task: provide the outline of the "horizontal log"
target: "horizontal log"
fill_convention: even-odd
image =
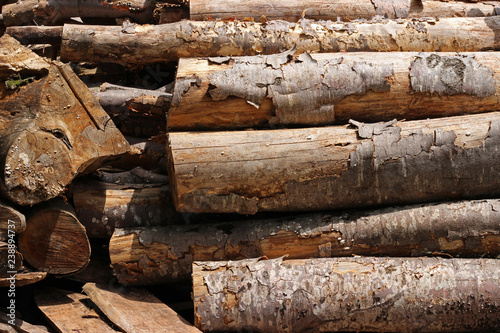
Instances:
[[[361,18],[370,19],[376,15],[389,18],[450,17],[476,17],[497,15],[496,8],[500,6],[500,2],[467,3],[461,1],[443,2],[439,1],[383,0],[360,0],[356,1],[346,0],[339,0],[334,2],[326,0],[303,0],[281,1],[255,0],[251,2],[240,0],[231,1],[230,7],[226,0],[189,0],[190,18],[194,20],[221,19],[225,20],[235,18],[240,20],[249,18],[259,21],[263,15],[265,19],[278,20],[297,21],[304,16],[310,19],[321,20],[351,20]]]
[[[155,1],[149,0],[131,0],[123,2],[116,0],[107,0],[103,1],[95,0],[87,0],[83,2],[75,0],[25,0],[14,3],[7,4],[2,7],[2,15],[5,26],[27,25],[34,23],[38,25],[53,25],[62,23],[73,17],[92,18],[118,18],[127,17],[139,23],[151,23],[153,20],[153,11],[155,7]]]
[[[61,43],[61,39],[63,28],[63,26],[11,26],[6,28],[6,33],[18,40],[21,44],[25,45],[32,44],[52,44],[57,45]]]
[[[211,21],[206,22],[184,21],[169,24],[119,27],[103,26],[65,25],[62,36],[61,59],[67,61],[111,62],[134,68],[154,63],[177,60],[182,57],[239,56],[243,55],[272,54],[285,51],[296,45],[297,54],[307,52],[372,51],[422,51],[463,52],[500,49],[500,42],[496,36],[500,26],[500,17],[486,18],[445,18],[437,20],[384,20],[380,22],[366,22],[338,23],[327,21],[302,20],[296,24],[283,21],[270,21],[266,23]]]
[[[174,91],[174,96],[168,118],[168,130],[238,129],[252,127],[287,126],[315,126],[345,123],[350,119],[365,121],[378,121],[396,118],[409,120],[500,110],[500,103],[496,96],[500,95],[500,52],[465,53],[458,55],[451,53],[418,53],[400,52],[382,53],[306,54],[294,57],[294,50],[275,55],[247,57],[196,59],[180,59]]]
[[[193,299],[195,307],[195,325],[205,332],[242,331],[265,332],[347,331],[394,332],[459,332],[496,331],[500,329],[500,261],[493,259],[393,258],[358,257],[351,258],[297,260],[247,260],[232,262],[194,262],[193,267]]]
[[[271,258],[286,256],[290,259],[300,259],[357,255],[370,256],[423,256],[434,255],[464,257],[495,257],[500,255],[500,228],[497,223],[500,218],[500,200],[482,200],[449,203],[394,207],[380,210],[336,213],[321,213],[245,221],[234,221],[212,224],[186,225],[154,228],[116,229],[109,243],[109,253],[112,267],[120,283],[126,285],[138,285],[157,284],[190,279],[193,261],[233,260],[265,256]]]
[[[500,167],[496,162],[500,157],[500,112],[493,112],[476,115],[371,124],[352,122],[356,127],[339,126],[296,129],[222,132],[170,132],[168,145],[169,175],[173,199],[179,212],[207,212],[253,214],[260,211],[289,211],[322,210],[449,200],[455,198],[495,197],[500,194],[500,186],[497,175]]]
[[[32,205],[58,196],[75,177],[95,170],[113,156],[125,153],[130,149],[128,143],[92,95],[85,84],[80,80],[67,64],[56,62],[51,63],[33,53],[7,34],[0,38],[0,46],[7,51],[0,53],[0,77],[5,84],[0,85],[0,153],[1,159],[0,188],[2,196],[17,204],[24,205]]]

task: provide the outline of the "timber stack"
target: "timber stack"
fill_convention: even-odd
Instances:
[[[10,298],[1,302],[0,331],[13,332],[277,332],[455,332],[500,331],[500,1],[425,0],[245,1],[170,0],[95,1],[21,0],[2,4],[0,38],[0,290]],[[36,308],[40,316],[29,316]]]

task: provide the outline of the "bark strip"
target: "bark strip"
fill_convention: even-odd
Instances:
[[[368,256],[428,256],[433,255],[471,257],[495,257],[500,254],[500,200],[481,200],[387,208],[382,210],[309,214],[279,218],[209,224],[173,226],[168,227],[116,229],[110,241],[109,252],[113,269],[120,283],[126,285],[137,285],[158,284],[189,279],[193,261],[233,260],[263,256],[274,258],[286,255],[290,259],[300,259],[359,255]]]
[[[183,212],[209,212],[251,214],[261,211],[287,211],[320,210],[439,201],[460,198],[494,197],[500,194],[500,186],[497,175],[499,171],[500,112],[414,121],[390,122],[377,126],[355,122],[356,126],[348,127],[344,126],[296,129],[222,132],[169,132],[169,178],[177,210]]]
[[[240,330],[258,332],[363,331],[400,332],[457,332],[496,331],[500,329],[500,261],[493,259],[393,258],[358,257],[354,258],[291,260],[274,259],[268,260],[252,259],[233,262],[194,262],[193,267],[193,296],[195,307],[195,325],[205,332]]]

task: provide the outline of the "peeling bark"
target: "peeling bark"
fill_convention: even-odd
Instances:
[[[84,83],[80,81],[68,65],[56,62],[52,63],[47,62],[19,44],[16,40],[7,35],[0,38],[0,44],[6,51],[0,55],[0,76],[2,83],[0,90],[0,166],[0,188],[3,196],[20,205],[32,205],[55,197],[62,193],[67,185],[78,175],[93,171],[112,156],[123,154],[129,150],[129,145],[94,98]]]
[[[264,260],[253,259],[233,262],[194,262],[193,267],[193,296],[195,307],[195,325],[205,332],[242,330],[255,332],[364,331],[399,332],[457,332],[496,331],[500,329],[500,261],[492,259],[389,258],[350,258],[298,260],[284,260],[280,259]]]
[[[500,188],[497,175],[499,171],[500,112],[415,121],[398,122],[364,138],[359,134],[369,132],[363,129],[368,125],[358,124],[360,130],[343,126],[299,129],[221,132],[170,132],[168,149],[169,175],[173,197],[177,210],[183,212],[208,212],[254,214],[259,211],[285,211],[322,210],[449,200],[455,198],[493,197],[500,194]]]
[[[494,1],[472,4],[459,1],[454,2],[397,0],[360,0],[356,1],[346,0],[329,1],[325,0],[301,0],[283,1],[255,0],[250,3],[244,0],[233,0],[229,7],[226,0],[189,0],[190,18],[194,20],[221,19],[227,20],[232,18],[241,19],[251,18],[259,22],[262,16],[270,20],[283,20],[296,22],[303,17],[318,20],[335,20],[339,18],[343,20],[352,20],[360,18],[369,19],[375,16],[392,18],[449,17],[476,17],[497,15],[496,8],[500,6],[500,2]]]
[[[213,224],[187,225],[156,228],[138,228],[116,229],[110,241],[109,252],[113,269],[120,283],[126,285],[138,285],[157,284],[190,279],[193,261],[233,260],[265,256],[272,259],[285,255],[290,259],[300,259],[357,255],[370,256],[423,256],[434,255],[469,257],[495,257],[500,254],[500,200],[481,200],[387,208],[382,210],[321,213],[248,221],[238,221]]]
[[[363,121],[389,120],[393,118],[417,119],[498,110],[500,106],[497,96],[500,92],[500,84],[496,82],[500,74],[500,53],[464,53],[459,55],[448,53],[423,53],[393,52],[389,53],[303,54],[294,57],[293,49],[284,53],[266,56],[198,59],[181,59],[177,74],[172,106],[169,112],[167,128],[172,130],[237,129],[250,127],[289,126],[312,126],[344,123],[352,118]],[[192,80],[196,74],[196,83]]]
[[[73,17],[92,18],[118,18],[127,17],[139,23],[148,23],[153,21],[153,11],[155,7],[155,1],[149,0],[129,0],[125,1],[111,0],[88,0],[84,1],[70,0],[24,0],[15,3],[7,4],[2,7],[2,15],[5,26],[32,25],[56,25],[68,20]]]
[[[152,26],[127,25],[127,27],[103,26],[65,25],[62,36],[61,59],[69,61],[111,62],[134,68],[154,63],[177,60],[182,57],[238,56],[245,55],[272,54],[285,51],[296,45],[297,54],[309,52],[370,51],[423,51],[462,52],[500,49],[499,33],[500,17],[488,18],[454,18],[411,20],[385,20],[369,22],[341,22],[302,20],[296,23],[281,21],[270,21],[266,23],[210,21],[206,22],[184,21],[175,23]]]

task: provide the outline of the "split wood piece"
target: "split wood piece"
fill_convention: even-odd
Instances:
[[[75,182],[73,189],[73,200],[78,218],[85,227],[90,238],[110,238],[115,228],[141,227],[164,226],[181,222],[181,215],[175,211],[171,197],[169,185],[135,183],[131,184],[116,184],[89,179]]]
[[[194,20],[223,19],[251,19],[256,21],[265,20],[283,20],[296,22],[303,17],[318,20],[352,20],[360,18],[369,19],[378,16],[391,18],[450,17],[476,17],[498,15],[498,9],[500,2],[468,3],[458,1],[456,2],[397,0],[361,0],[355,1],[347,0],[333,1],[323,0],[303,0],[283,1],[255,0],[250,2],[243,0],[232,1],[230,6],[225,0],[189,0],[190,18]]]
[[[25,229],[26,225],[26,219],[24,215],[16,209],[10,204],[0,199],[0,230],[11,230],[16,234],[21,232]]]
[[[500,195],[500,185],[498,181],[500,150],[500,112],[422,120],[367,124],[351,121],[358,129],[344,126],[275,130],[218,132],[169,132],[169,178],[176,207],[179,212],[205,212],[254,214],[260,211],[294,211],[340,209],[380,205],[390,205],[496,196]]]
[[[295,45],[297,53],[313,52],[366,51],[423,51],[462,52],[500,49],[500,41],[497,37],[500,29],[500,16],[486,18],[445,18],[438,20],[385,20],[378,22],[339,23],[328,21],[301,20],[297,23],[281,21],[270,21],[266,23],[213,21],[204,22],[184,21],[169,24],[119,27],[105,26],[64,25],[60,55],[63,61],[118,63],[128,67],[135,68],[154,63],[177,60],[183,57],[237,56],[263,54],[273,54],[290,49]]]
[[[25,205],[35,204],[55,197],[62,193],[67,185],[78,175],[94,171],[110,157],[128,152],[130,146],[83,82],[74,74],[69,65],[56,62],[50,63],[30,51],[8,35],[0,37],[0,46],[7,51],[0,54],[0,80],[6,84],[0,84],[0,154],[2,158],[0,177],[0,188],[3,196],[18,204]]]
[[[109,252],[112,267],[120,283],[126,285],[138,285],[157,284],[189,279],[193,261],[233,260],[263,256],[274,258],[286,255],[291,259],[361,255],[368,256],[424,256],[431,255],[473,257],[489,256],[494,258],[500,254],[500,200],[482,200],[450,203],[404,206],[379,210],[338,213],[321,213],[248,221],[238,221],[214,224],[177,226],[158,228],[116,229],[110,241]]]
[[[10,277],[14,275],[23,268],[23,258],[20,252],[17,251],[17,247],[15,245],[13,237],[10,242],[0,241],[0,277]]]
[[[315,126],[345,123],[350,119],[365,121],[391,120],[396,117],[409,120],[499,110],[500,103],[496,96],[500,94],[500,52],[476,53],[419,53],[397,52],[385,53],[303,54],[294,59],[292,50],[283,53],[269,56],[199,59],[180,59],[173,100],[168,119],[168,130],[237,129],[250,127],[289,126]]]
[[[118,168],[123,170],[127,170],[135,166],[140,166],[145,169],[150,170],[156,173],[167,174],[166,151],[165,140],[161,143],[159,143],[149,139],[126,136],[126,138],[130,145],[130,149],[128,153],[119,156],[107,162],[107,165]]]
[[[22,272],[18,272],[14,277],[15,281],[15,286],[20,287],[36,283],[42,280],[47,276],[47,272],[42,272],[23,270]],[[12,283],[12,277],[10,276],[8,277],[4,277],[0,278],[0,287],[9,288]]]
[[[94,309],[90,299],[84,295],[80,294],[53,288],[45,288],[37,290],[35,294],[35,300],[37,305],[47,318],[52,326],[60,333],[89,332],[115,333],[120,331],[114,329],[104,321]]]
[[[158,174],[138,166],[128,171],[118,172],[110,172],[102,170],[97,170],[94,174],[100,180],[104,182],[111,183],[119,185],[129,185],[140,184],[144,186],[158,186],[168,184],[168,176],[162,174]]]
[[[142,289],[127,289],[122,287],[116,290],[110,290],[106,285],[99,285],[92,283],[88,283],[83,286],[83,290],[89,297],[111,321],[125,332],[142,332],[146,333],[153,332],[184,333],[201,332],[185,320],[169,307],[147,291]]]
[[[94,96],[98,99],[101,105],[108,113],[122,133],[138,137],[149,137],[158,135],[166,132],[166,122],[165,117],[170,105],[172,94],[161,91],[126,87],[106,83],[102,85],[100,90],[94,92]]]
[[[296,260],[247,260],[232,262],[194,262],[193,267],[193,297],[195,309],[195,325],[205,332],[242,331],[272,332],[347,331],[396,332],[406,331],[433,332],[476,332],[481,330],[496,331],[500,329],[500,261],[493,259],[394,258],[357,257],[351,258]]]
[[[8,325],[13,331],[6,330],[8,332],[21,333],[51,333],[45,326],[39,325],[34,325],[22,320],[18,318],[14,318],[14,326],[7,323],[12,320],[7,314],[0,312],[0,323],[9,324]],[[0,332],[3,332],[1,325],[0,327]]]
[[[15,3],[4,5],[2,9],[3,23],[7,26],[32,25],[54,25],[62,23],[73,17],[92,18],[122,18],[127,17],[139,23],[151,23],[153,20],[153,11],[155,7],[155,1],[149,0],[130,0],[126,1],[110,0],[101,1],[97,0],[88,0],[84,2],[73,0],[24,0]]]
[[[38,270],[54,274],[69,274],[74,273],[84,268],[89,262],[91,249],[85,229],[77,218],[73,208],[67,204],[58,199],[54,199],[31,209],[27,224],[26,230],[18,236],[19,250],[23,255],[25,260],[32,266]]]

